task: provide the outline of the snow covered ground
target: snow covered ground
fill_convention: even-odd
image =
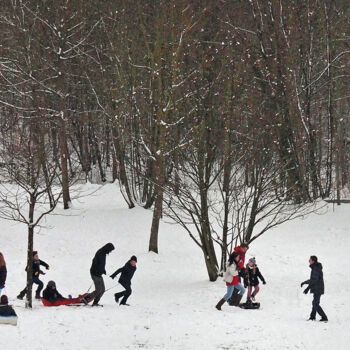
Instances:
[[[262,273],[267,281],[257,298],[262,304],[261,310],[244,310],[224,305],[221,313],[213,307],[225,293],[225,285],[220,278],[215,284],[208,280],[201,252],[181,228],[163,222],[160,232],[160,255],[147,253],[151,216],[151,212],[141,208],[127,209],[115,185],[105,185],[94,196],[75,201],[69,217],[55,216],[49,217],[46,224],[52,228],[43,228],[35,237],[35,249],[39,251],[39,257],[50,265],[50,269],[42,279],[45,283],[54,279],[62,295],[83,293],[91,284],[89,269],[94,252],[107,242],[112,242],[117,248],[107,258],[106,270],[109,275],[125,263],[133,253],[138,257],[138,268],[133,280],[133,293],[129,300],[131,307],[116,306],[112,295],[122,288],[116,287],[106,292],[101,301],[103,308],[73,307],[45,308],[36,300],[33,310],[26,310],[23,303],[15,298],[25,284],[26,228],[6,221],[0,221],[0,250],[4,255],[7,262],[8,274],[6,292],[20,317],[18,327],[0,325],[0,349],[70,349],[247,349],[251,350],[298,349],[330,349],[345,350],[349,348],[350,305],[348,301],[350,281],[350,259],[349,255],[350,239],[350,204],[339,207],[328,206],[325,215],[312,215],[306,219],[288,223],[268,233],[256,241],[248,252],[247,257],[255,256]],[[328,324],[307,321],[311,307],[312,296],[303,294],[299,283],[309,277],[308,257],[316,254],[324,267],[326,293],[321,299],[321,303],[330,320]],[[106,288],[115,286],[118,281],[105,277]],[[56,214],[67,214],[60,208]],[[90,190],[99,186],[85,185]]]

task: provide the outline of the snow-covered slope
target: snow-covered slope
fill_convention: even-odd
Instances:
[[[115,185],[106,185],[93,195],[76,201],[68,216],[55,215],[48,218],[46,225],[52,227],[42,229],[35,237],[35,249],[39,251],[39,257],[52,267],[42,279],[45,283],[55,279],[59,291],[64,295],[70,294],[75,295],[87,290],[91,284],[89,269],[94,252],[107,242],[112,242],[117,248],[107,258],[106,270],[109,275],[125,263],[132,254],[138,257],[138,269],[133,280],[133,293],[129,300],[131,307],[116,306],[112,295],[122,288],[118,286],[106,292],[101,301],[103,308],[73,307],[45,308],[36,300],[33,310],[26,310],[23,303],[15,298],[25,284],[26,228],[9,222],[0,221],[0,250],[6,258],[8,271],[6,293],[19,316],[18,327],[0,325],[0,348],[13,349],[70,349],[250,349],[334,349],[347,350],[349,342],[350,307],[348,301],[350,281],[350,260],[349,256],[350,238],[350,204],[334,208],[330,205],[325,215],[312,215],[306,219],[286,224],[260,238],[247,253],[247,258],[255,256],[262,273],[267,281],[257,298],[262,304],[261,310],[244,310],[224,305],[221,313],[213,307],[225,293],[225,285],[220,278],[215,284],[208,281],[201,252],[181,228],[163,222],[160,232],[160,254],[147,253],[151,216],[151,212],[141,208],[127,209]],[[324,267],[326,293],[320,301],[330,320],[327,324],[307,321],[311,307],[311,295],[304,296],[299,283],[309,277],[308,257],[316,254]],[[115,286],[118,282],[105,276],[106,289]],[[86,190],[94,190],[98,186],[86,185]],[[68,214],[59,208],[55,214]]]

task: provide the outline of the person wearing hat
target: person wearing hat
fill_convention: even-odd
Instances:
[[[121,273],[121,275],[118,281],[125,289],[124,291],[117,293],[114,295],[116,303],[118,303],[120,298],[122,298],[121,302],[120,300],[120,305],[125,305],[130,306],[126,302],[129,297],[132,293],[131,284],[131,280],[137,268],[136,267],[137,261],[137,257],[133,255],[127,262],[124,266],[116,270],[110,277],[113,279],[120,273]]]
[[[324,284],[323,273],[322,268],[323,270],[322,264],[318,262],[318,258],[315,256],[311,256],[309,259],[309,267],[311,268],[311,272],[310,279],[305,281],[300,284],[302,288],[304,284],[309,286],[304,290],[304,294],[307,294],[310,290],[313,295],[312,310],[310,315],[309,320],[313,321],[316,320],[316,313],[318,313],[321,317],[320,321],[325,322],[329,321],[324,311],[320,305],[320,299],[324,292]]]
[[[103,295],[105,291],[105,286],[104,281],[102,275],[106,273],[105,267],[107,254],[111,253],[115,248],[112,243],[108,243],[97,251],[92,261],[92,264],[90,270],[90,274],[94,284],[95,290],[84,297],[81,301],[87,305],[90,300],[94,299],[92,306],[103,306],[98,303]]]
[[[6,295],[2,295],[0,299],[0,316],[6,317],[11,316],[17,316],[12,306],[8,305],[8,299]]]
[[[49,281],[47,284],[47,286],[43,292],[43,299],[44,299],[52,303],[53,303],[58,300],[65,300],[68,298],[65,298],[57,291],[55,282],[53,281]]]
[[[255,301],[255,297],[259,291],[260,290],[259,285],[259,279],[261,280],[263,284],[267,284],[259,269],[257,266],[255,256],[254,258],[250,258],[246,266],[246,271],[244,281],[244,286],[248,288],[247,297],[247,303],[251,303],[251,301]],[[254,289],[253,293],[252,294],[253,287]]]
[[[49,265],[45,262],[39,259],[38,253],[37,251],[33,251],[32,270],[33,275],[32,282],[38,285],[38,287],[36,291],[35,296],[36,300],[41,298],[40,293],[44,286],[43,282],[39,279],[40,274],[46,274],[40,270],[40,265],[44,266],[47,270],[49,269]],[[27,287],[25,287],[20,293],[17,297],[18,299],[22,300],[25,295],[26,295],[27,291]],[[27,267],[26,270],[27,272]]]

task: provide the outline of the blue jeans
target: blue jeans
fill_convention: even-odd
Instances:
[[[242,296],[244,295],[245,291],[245,289],[241,283],[240,283],[236,285],[234,285],[234,288],[238,290],[238,293]]]
[[[223,299],[227,301],[227,300],[231,298],[234,289],[237,289],[240,295],[243,296],[245,292],[245,289],[240,283],[236,285],[231,285],[227,286],[227,292],[223,298]]]

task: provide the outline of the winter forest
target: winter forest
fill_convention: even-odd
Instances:
[[[54,0],[3,0],[0,6],[0,225],[14,225],[26,247],[21,256],[21,281],[27,283],[28,293],[26,307],[36,309],[32,297],[32,257],[36,247],[37,233],[45,229],[49,217],[59,212],[60,218],[56,223],[68,222],[77,201],[89,200],[91,213],[99,200],[94,198],[103,190],[105,212],[114,207],[113,198],[108,192],[115,188],[130,223],[145,215],[150,217],[143,225],[144,245],[141,251],[161,254],[162,224],[170,223],[169,231],[174,231],[172,241],[163,240],[164,247],[178,241],[201,257],[195,262],[205,271],[200,280],[218,283],[218,291],[223,290],[222,275],[230,254],[236,246],[246,242],[253,249],[272,231],[319,212],[324,206],[342,207],[344,221],[350,194],[350,8],[348,0],[145,0]],[[1,231],[0,250],[5,256],[8,233]],[[93,245],[87,257],[89,262],[98,247]],[[266,349],[247,345],[238,349]],[[120,219],[115,211],[116,230]],[[118,246],[117,232],[113,237]],[[305,260],[312,252],[307,249]],[[308,265],[302,267],[308,274]]]

